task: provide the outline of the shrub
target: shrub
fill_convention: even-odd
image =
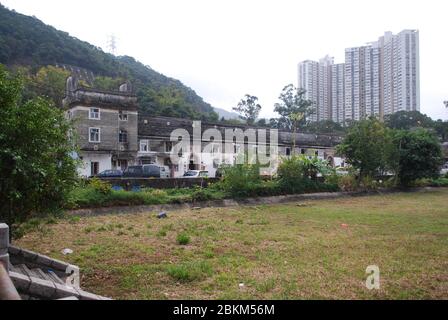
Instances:
[[[190,237],[185,233],[179,233],[177,237],[177,243],[180,245],[188,245],[191,241]]]
[[[112,191],[112,186],[108,183],[99,179],[95,178],[94,178],[89,181],[89,185],[95,190],[102,194],[107,195],[111,193]]]
[[[339,186],[340,189],[345,192],[350,192],[354,191],[358,189],[358,182],[355,176],[353,175],[345,175],[340,177],[338,182]]]
[[[328,176],[335,175],[335,171],[331,168],[327,162],[319,159],[317,157],[309,158],[305,156],[295,156],[283,159],[278,169],[279,181],[279,185],[282,190],[287,193],[300,193],[312,191],[320,191],[321,188],[326,189],[324,185],[317,182],[318,174],[322,175],[324,178]],[[337,184],[334,182],[333,187]]]
[[[431,181],[430,185],[436,187],[448,187],[448,178],[440,178]]]
[[[213,191],[207,188],[202,188],[198,186],[196,186],[192,191],[191,197],[192,201],[196,202],[197,201],[206,201],[214,199],[214,196]]]
[[[213,272],[211,265],[206,261],[201,261],[199,262],[193,262],[185,263],[177,265],[171,265],[167,267],[167,272],[169,276],[178,281],[185,282],[189,282],[205,278],[206,276],[210,276]]]
[[[369,176],[366,176],[361,179],[361,181],[360,186],[365,190],[377,190],[380,186],[379,182],[375,179]]]
[[[228,166],[220,167],[224,175],[222,181],[217,184],[220,188],[234,197],[241,197],[250,196],[254,195],[253,192],[261,182],[260,169],[259,165],[255,164],[239,164],[232,166]]]

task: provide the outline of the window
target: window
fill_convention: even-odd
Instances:
[[[99,171],[99,162],[91,162],[91,176],[95,176],[98,175]]]
[[[301,149],[301,154],[304,155],[306,154],[306,149]]]
[[[94,120],[100,120],[100,109],[98,108],[90,108],[89,117],[89,119]]]
[[[119,120],[122,121],[128,121],[128,116],[127,112],[123,111],[119,111]]]
[[[291,156],[291,148],[286,148],[286,156]]]
[[[119,143],[127,143],[128,141],[127,131],[124,130],[120,130],[119,133]]]
[[[141,152],[145,153],[150,152],[149,144],[149,140],[140,140],[140,152]]]
[[[90,128],[89,131],[89,142],[94,143],[99,143],[100,141],[100,129],[98,128]]]

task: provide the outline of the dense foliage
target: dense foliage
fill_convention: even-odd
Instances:
[[[420,129],[415,131],[409,131],[401,130],[392,132],[392,143],[394,147],[393,151],[395,156],[392,158],[394,162],[391,166],[397,168],[395,173],[401,186],[409,186],[418,179],[425,178],[435,178],[439,176],[440,168],[442,164],[442,153],[440,144],[433,134],[424,129]]]
[[[440,143],[433,133],[428,130],[422,128],[414,130],[407,130],[389,129],[382,123],[376,119],[372,118],[354,124],[349,130],[343,142],[338,147],[338,153],[344,156],[349,164],[358,170],[358,182],[385,174],[393,174],[396,182],[403,186],[410,186],[417,180],[423,178],[434,178],[438,176],[442,162],[442,153]]]
[[[279,184],[282,190],[286,193],[297,193],[316,190],[316,191],[325,189],[324,184],[318,182],[318,177],[321,177],[325,181],[327,177],[336,174],[330,166],[328,162],[317,158],[318,157],[309,157],[300,155],[302,156],[294,156],[282,159],[281,163],[278,169]],[[331,189],[331,183],[326,186]]]
[[[366,176],[375,176],[383,170],[385,169],[385,146],[389,145],[387,130],[383,123],[376,119],[372,118],[370,119],[362,120],[352,126],[345,137],[344,141],[337,147],[338,153],[346,157],[348,163],[359,171],[361,179]]]
[[[127,56],[117,57],[102,51],[101,49],[79,40],[50,26],[46,25],[36,18],[23,15],[7,9],[0,4],[0,62],[10,67],[17,66],[29,66],[34,74],[43,66],[53,65],[59,63],[77,66],[90,70],[96,75],[104,77],[119,78],[130,80],[138,96],[142,111],[157,115],[164,115],[178,117],[185,117],[208,120],[218,120],[218,115],[214,112],[213,108],[194,92],[179,81],[165,76]],[[101,78],[98,82],[110,89],[112,84],[117,84]]]
[[[32,214],[39,214],[62,207],[68,194],[77,178],[76,167],[77,163],[71,155],[75,150],[74,146],[68,137],[72,126],[66,119],[62,111],[56,108],[47,100],[39,98],[22,102],[21,94],[22,90],[22,80],[17,77],[13,77],[0,66],[0,178],[0,210],[1,220],[11,224],[25,219]]]

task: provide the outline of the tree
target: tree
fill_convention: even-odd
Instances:
[[[345,156],[348,163],[359,170],[359,176],[360,180],[367,176],[374,176],[386,168],[386,153],[387,147],[390,143],[387,132],[388,129],[378,120],[374,118],[369,118],[371,119],[362,120],[354,124],[349,130],[342,143],[337,148],[338,154]]]
[[[390,166],[396,168],[397,181],[403,186],[408,186],[418,179],[425,178],[434,178],[438,176],[440,171],[440,167],[443,161],[442,152],[440,144],[436,137],[426,129],[419,129],[414,131],[396,130],[392,131],[392,144],[395,150],[395,156],[390,158],[394,161]]]
[[[296,141],[296,136],[297,130],[300,124],[305,124],[307,118],[313,111],[312,106],[312,102],[304,97],[306,91],[302,89],[297,89],[294,85],[290,84],[284,88],[279,98],[281,102],[275,104],[275,112],[279,113],[281,117],[280,120],[286,122],[289,129],[293,131],[293,154],[295,153]]]
[[[412,128],[422,127],[427,128],[432,127],[433,123],[431,118],[423,114],[418,111],[400,111],[393,114],[389,115],[385,117],[385,122],[388,127],[394,129],[408,130]]]
[[[257,103],[258,99],[256,96],[252,96],[248,94],[238,103],[238,106],[233,108],[235,112],[239,113],[241,119],[245,121],[249,125],[253,125],[257,119],[262,108],[260,104]]]
[[[323,120],[325,121],[314,122],[307,125],[305,129],[307,132],[319,134],[343,134],[345,131],[342,125],[338,123],[331,120]]]
[[[0,220],[12,225],[17,222],[21,222],[33,214],[46,213],[61,207],[65,200],[68,193],[78,178],[76,170],[77,162],[72,156],[75,151],[74,143],[68,138],[71,131],[71,125],[65,117],[63,112],[46,99],[38,98],[24,102],[21,101],[21,93],[23,89],[23,81],[18,77],[13,77],[0,65],[0,123]]]
[[[433,126],[434,130],[438,136],[443,141],[447,141],[448,139],[448,121],[443,121],[439,119],[440,120],[434,121]]]

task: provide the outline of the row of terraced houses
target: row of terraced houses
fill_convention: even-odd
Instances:
[[[182,177],[187,170],[203,170],[208,171],[210,177],[214,177],[218,168],[224,164],[230,165],[234,164],[241,152],[249,150],[257,150],[258,146],[247,139],[232,140],[233,148],[225,150],[217,144],[217,150],[213,147],[205,152],[204,147],[214,141],[201,135],[201,150],[190,149],[182,153],[177,163],[173,163],[171,156],[174,144],[171,138],[172,130],[181,129],[193,136],[194,127],[199,124],[191,120],[157,116],[139,113],[137,98],[133,93],[130,83],[125,83],[116,91],[106,91],[89,88],[80,85],[76,74],[67,79],[66,97],[62,103],[68,117],[74,121],[79,152],[78,156],[82,161],[82,165],[78,172],[83,176],[93,176],[103,171],[113,169],[126,170],[129,166],[136,165],[155,164],[168,167],[172,178]],[[318,157],[327,160],[335,166],[344,166],[343,160],[335,156],[335,146],[339,143],[341,138],[337,136],[306,134],[299,133],[295,135],[287,131],[279,131],[278,136],[278,156],[285,157],[295,154],[301,154]],[[250,127],[242,125],[236,126],[231,126],[220,123],[201,123],[201,132],[211,129],[222,133],[222,137],[226,137],[225,133],[230,130],[247,132]],[[267,130],[266,135],[270,139],[270,129],[262,128]],[[293,139],[295,139],[296,150],[293,150]],[[275,173],[275,168],[270,173]]]

